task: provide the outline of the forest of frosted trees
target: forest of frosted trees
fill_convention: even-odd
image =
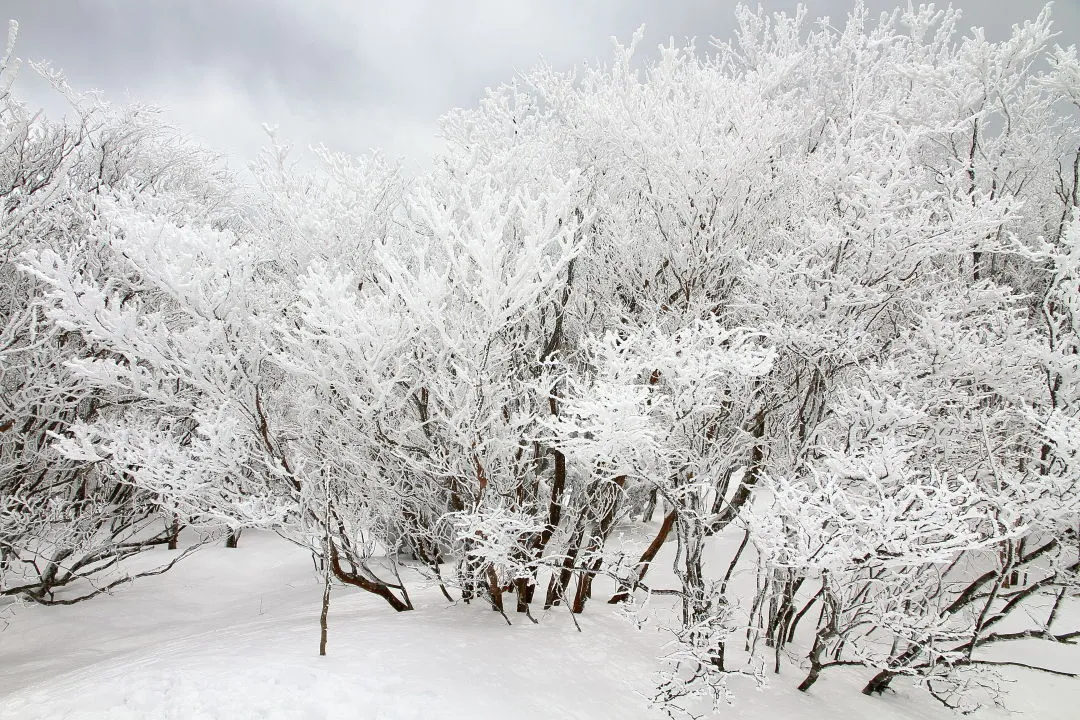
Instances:
[[[442,120],[447,149],[417,178],[377,155],[352,159],[320,148],[301,160],[275,134],[248,174],[234,174],[143,107],[113,107],[44,70],[69,105],[66,120],[50,120],[15,97],[14,27],[0,70],[0,588],[8,602],[92,603],[140,574],[162,572],[207,542],[243,543],[243,529],[268,529],[312,551],[327,581],[382,597],[388,613],[414,610],[410,592],[425,586],[528,623],[543,607],[587,614],[593,604],[622,603],[631,620],[656,597],[678,607],[674,650],[659,662],[655,701],[675,710],[689,697],[724,703],[730,674],[764,677],[794,652],[805,691],[834,666],[863,667],[868,695],[907,675],[944,703],[963,711],[993,692],[995,665],[1031,664],[1008,655],[1017,640],[1071,643],[1080,638],[1080,58],[1056,45],[1048,10],[997,43],[958,29],[955,11],[914,8],[873,19],[860,6],[838,25],[741,8],[731,44],[616,49],[606,65],[567,73],[539,67]],[[654,520],[655,537],[642,554],[608,542],[617,526]],[[662,545],[674,543],[675,586],[653,587],[649,567]],[[125,571],[131,557],[165,545],[167,563]],[[592,593],[596,577],[614,581],[617,593]],[[735,591],[733,576],[750,576],[750,591]]]

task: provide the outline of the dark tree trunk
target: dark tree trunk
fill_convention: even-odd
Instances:
[[[583,528],[580,524],[572,534],[566,556],[558,573],[553,575],[549,584],[544,609],[549,609],[558,603],[565,594],[572,576],[573,567],[579,553],[583,534]]]
[[[801,620],[822,594],[825,591],[823,586],[804,606],[798,613],[790,624],[787,629],[786,643],[793,642],[797,628]]]
[[[368,578],[360,574],[346,571],[341,566],[337,549],[332,545],[330,549],[330,566],[334,576],[344,583],[355,586],[381,597],[397,612],[407,611],[413,609],[410,603],[397,597],[393,592],[392,588],[384,582]]]
[[[821,656],[823,651],[821,644],[816,640],[809,657],[811,663],[811,667],[809,672],[805,679],[801,682],[797,689],[800,691],[805,692],[809,690],[819,678],[822,668]]]
[[[180,524],[179,516],[174,514],[169,528],[168,549],[171,550],[178,550],[178,541],[181,527]]]
[[[888,688],[896,672],[888,670],[882,670],[871,679],[863,689],[862,693],[866,695],[881,694]]]
[[[607,506],[595,532],[591,537],[584,554],[587,561],[585,567],[580,570],[577,589],[571,610],[577,614],[583,612],[586,601],[591,598],[591,590],[594,577],[601,569],[603,560],[600,554],[615,522],[619,507],[619,499],[627,477],[623,475],[612,480],[613,488],[602,482],[598,487],[598,493],[610,495]]]
[[[889,687],[891,680],[898,674],[893,670],[882,670],[869,681],[862,691],[864,695],[880,694]],[[896,667],[903,667],[918,657],[922,650],[922,645],[918,644],[914,644],[909,647],[889,665]]]
[[[601,561],[598,557],[584,570],[580,574],[577,589],[573,603],[572,610],[574,613],[579,614],[583,612],[586,601],[591,598],[591,591],[593,579],[595,575],[599,570],[601,565]]]
[[[324,573],[324,589],[320,619],[320,641],[319,656],[326,656],[328,632],[328,612],[330,603],[331,583],[331,577],[329,573]]]
[[[557,449],[552,449],[554,460],[554,472],[548,512],[548,522],[539,540],[539,548],[541,552],[545,548],[561,522],[562,512],[562,498],[565,488],[567,468],[565,455]],[[550,401],[552,414],[556,416],[557,404],[553,397]]]
[[[766,632],[766,646],[782,648],[787,640],[791,623],[794,619],[795,613],[794,599],[803,582],[803,578],[791,578],[792,570],[784,570],[786,575],[781,586],[782,590],[779,595],[774,594],[770,600],[770,615]]]
[[[479,560],[470,554],[469,548],[471,547],[468,538],[466,542],[465,554],[461,561],[461,569],[460,574],[462,599],[468,604],[480,595],[479,580],[478,576],[481,568],[481,564]]]
[[[518,578],[514,580],[514,585],[517,598],[516,603],[516,611],[519,613],[528,613],[529,609],[529,605],[532,599],[534,583],[530,582],[528,578]]]
[[[755,414],[753,424],[750,430],[751,434],[757,441],[751,450],[749,466],[731,500],[709,525],[706,534],[713,535],[724,529],[735,519],[741,507],[747,503],[752,496],[753,490],[760,478],[762,465],[765,458],[763,438],[765,434],[766,418],[766,413],[764,409]],[[728,479],[723,484],[726,493]]]
[[[669,536],[676,519],[676,511],[671,511],[666,515],[656,536],[642,555],[638,563],[638,581],[643,580],[650,565]],[[632,589],[624,586],[617,591],[609,600],[608,604],[614,604],[628,600]]]
[[[492,606],[493,610],[503,613],[504,611],[503,592],[498,580],[494,567],[488,566],[486,574],[488,593]]]

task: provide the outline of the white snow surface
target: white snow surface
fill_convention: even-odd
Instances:
[[[538,625],[512,612],[513,627],[481,604],[450,604],[432,587],[415,592],[416,612],[394,613],[381,599],[351,588],[335,588],[331,607],[328,656],[318,657],[321,584],[308,553],[270,534],[248,531],[237,549],[213,547],[200,551],[164,575],[142,579],[104,596],[69,607],[18,606],[0,635],[0,719],[69,718],[241,719],[246,718],[364,719],[493,718],[665,718],[647,699],[667,636],[659,630],[637,630],[604,601],[609,586],[601,583],[576,629],[565,607],[537,613]],[[733,680],[735,703],[717,719],[958,718],[920,690],[902,682],[883,698],[865,698],[858,690],[872,673],[864,669],[830,669],[806,695],[793,689],[805,672],[788,663],[763,692]],[[1078,717],[1079,680],[1018,670],[1011,672],[1005,708],[984,708],[973,717],[1048,720]],[[1029,656],[1063,670],[1080,671],[1079,651],[1032,643]],[[645,536],[646,526],[629,530],[631,545]]]

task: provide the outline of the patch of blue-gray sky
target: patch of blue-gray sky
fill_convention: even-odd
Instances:
[[[496,0],[361,2],[340,0],[4,0],[1,12],[21,23],[17,56],[46,61],[65,72],[75,89],[100,89],[110,100],[146,102],[166,107],[170,121],[241,164],[251,159],[265,140],[259,129],[263,122],[279,125],[284,136],[300,147],[320,142],[338,150],[359,153],[375,147],[423,166],[437,146],[437,118],[449,108],[474,105],[486,88],[505,82],[542,59],[559,70],[584,62],[602,62],[610,56],[612,35],[626,41],[641,24],[647,28],[642,50],[695,36],[702,47],[710,37],[729,39],[734,28],[734,0],[550,0],[531,2]],[[1043,4],[1035,0],[955,0],[964,13],[961,27],[982,26],[992,40],[1004,38],[1012,25],[1034,17]],[[1053,11],[1062,46],[1080,42],[1080,0],[1057,0]],[[837,23],[846,16],[854,0],[805,0],[811,17],[830,16]],[[28,101],[59,113],[61,105],[25,71],[19,82]],[[796,0],[762,0],[768,10],[793,12]],[[865,0],[873,15],[907,0]]]

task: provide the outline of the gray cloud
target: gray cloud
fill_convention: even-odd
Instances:
[[[558,68],[607,59],[612,35],[625,39],[645,23],[647,46],[696,36],[702,46],[710,36],[725,38],[731,34],[735,1],[693,0],[660,3],[649,0],[551,0],[531,3],[490,0],[383,3],[327,0],[4,0],[0,12],[21,22],[18,56],[46,60],[65,71],[76,89],[100,89],[113,101],[138,100],[166,106],[171,122],[241,161],[249,160],[261,145],[260,122],[276,123],[298,146],[323,141],[334,148],[357,153],[374,147],[423,162],[435,148],[436,119],[449,108],[474,104],[484,91],[543,59]],[[962,0],[953,3],[964,10],[963,27],[985,26],[991,39],[1004,37],[1011,25],[1035,16],[1042,3],[1019,0]],[[1057,0],[1054,12],[1062,45],[1080,40],[1080,0]],[[810,15],[843,19],[851,5],[846,0],[808,0]],[[30,79],[22,81],[30,100],[53,110],[56,102]],[[896,6],[901,0],[866,0],[873,14]],[[796,0],[765,0],[766,8],[792,12]]]

